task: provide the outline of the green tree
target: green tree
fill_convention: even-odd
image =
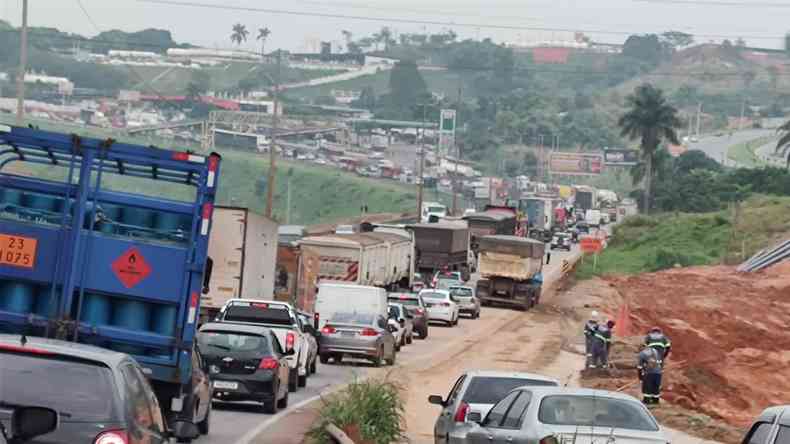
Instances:
[[[788,55],[790,55],[790,33],[787,33],[785,36],[785,50]]]
[[[246,26],[240,23],[236,23],[232,29],[232,33],[230,38],[232,42],[240,46],[244,42],[246,42],[249,34],[249,32],[246,27]]]
[[[778,130],[782,132],[781,136],[777,143],[776,150],[777,153],[781,153],[782,157],[787,157],[786,165],[786,169],[790,170],[790,121],[788,121],[779,128]]]
[[[631,35],[624,44],[622,52],[624,56],[643,61],[653,66],[657,65],[666,57],[667,51],[666,45],[661,42],[657,34],[647,34],[645,35]]]
[[[679,48],[683,48],[692,45],[694,41],[693,35],[686,33],[678,31],[670,31],[664,32],[661,36],[661,40],[669,47],[674,51]]]
[[[263,58],[265,54],[264,49],[266,41],[270,35],[271,33],[270,29],[267,27],[262,27],[264,28],[259,28],[258,33],[256,39],[261,42],[261,51],[260,53],[262,58]]]
[[[407,109],[413,107],[419,97],[427,92],[427,84],[419,72],[415,61],[398,61],[390,71],[389,91],[392,104],[396,107],[402,109]]]
[[[682,124],[677,115],[677,109],[667,103],[662,91],[650,84],[643,84],[635,89],[634,93],[626,98],[627,111],[618,121],[622,136],[640,141],[641,156],[645,163],[645,197],[644,208],[647,215],[651,204],[652,188],[653,162],[659,147],[663,140],[675,144],[679,143],[676,131]]]

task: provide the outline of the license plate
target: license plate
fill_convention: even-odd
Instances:
[[[9,235],[0,233],[0,265],[7,265],[25,268],[33,268],[35,264],[37,245],[37,239],[13,235]]]
[[[238,383],[236,382],[219,381],[215,381],[214,380],[213,385],[215,389],[221,389],[234,390],[238,389]]]
[[[347,337],[351,337],[355,336],[355,332],[351,331],[345,331],[341,332],[341,335]]]

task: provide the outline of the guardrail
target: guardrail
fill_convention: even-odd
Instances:
[[[737,267],[737,270],[743,272],[750,272],[759,271],[786,259],[790,259],[790,240],[787,240],[770,249],[761,250],[749,259]]]

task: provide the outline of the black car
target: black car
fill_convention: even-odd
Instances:
[[[172,435],[168,430],[158,401],[142,369],[133,358],[126,354],[88,345],[56,340],[16,335],[0,335],[0,419],[7,430],[14,409],[23,406],[39,406],[53,409],[59,413],[59,423],[56,430],[41,437],[40,442],[66,443],[75,444],[144,442],[154,444],[168,444]],[[205,425],[188,423],[184,436],[198,437],[198,429],[207,430]],[[208,413],[203,421],[208,422]],[[184,424],[174,424],[177,428]]]
[[[590,230],[590,229],[589,225],[585,222],[578,222],[576,225],[576,229],[579,234],[585,233],[583,234],[589,234]]]
[[[254,401],[261,402],[265,413],[274,414],[281,408],[288,407],[289,368],[286,357],[294,354],[292,350],[285,352],[274,333],[266,327],[229,323],[206,323],[200,329],[197,340],[202,354],[213,374],[214,398],[221,401]]]
[[[563,232],[559,232],[554,234],[550,247],[551,250],[559,249],[563,249],[569,251],[572,249],[571,244],[571,234]]]

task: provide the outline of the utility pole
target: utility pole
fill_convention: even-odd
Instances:
[[[419,173],[418,196],[417,209],[418,223],[422,222],[423,191],[424,183],[424,172],[425,146],[425,137],[426,115],[427,111],[425,106],[428,104],[422,103],[423,110],[422,123],[422,139],[420,143],[420,154]]]
[[[742,102],[740,117],[738,125],[738,131],[742,130],[743,123],[745,115],[745,109],[746,99],[744,98]]]
[[[698,138],[700,136],[701,118],[702,106],[702,102],[699,102],[698,106],[697,115],[696,134]]]
[[[272,127],[270,145],[270,163],[267,186],[266,217],[272,219],[275,181],[276,175],[276,143],[279,120],[279,115],[281,111],[279,101],[280,72],[281,68],[281,50],[277,50],[277,65],[276,76],[273,95],[273,102],[274,112],[272,122]]]
[[[19,71],[17,77],[17,109],[16,122],[17,126],[24,126],[24,112],[25,90],[25,76],[27,65],[27,54],[28,46],[27,42],[28,24],[28,0],[22,0],[22,25],[20,41],[20,58]]]
[[[291,207],[291,174],[288,175],[287,184],[287,198],[286,207],[287,205],[286,211],[285,222],[286,224],[290,224]]]
[[[459,120],[458,117],[460,113],[462,94],[462,84],[458,90],[458,103],[456,107],[456,115],[453,139],[454,143],[456,157],[453,180],[452,187],[453,185],[453,195],[452,212],[453,216],[457,216],[457,207],[458,193],[457,187],[458,165],[461,159],[461,150],[460,145],[457,140],[457,125]]]

